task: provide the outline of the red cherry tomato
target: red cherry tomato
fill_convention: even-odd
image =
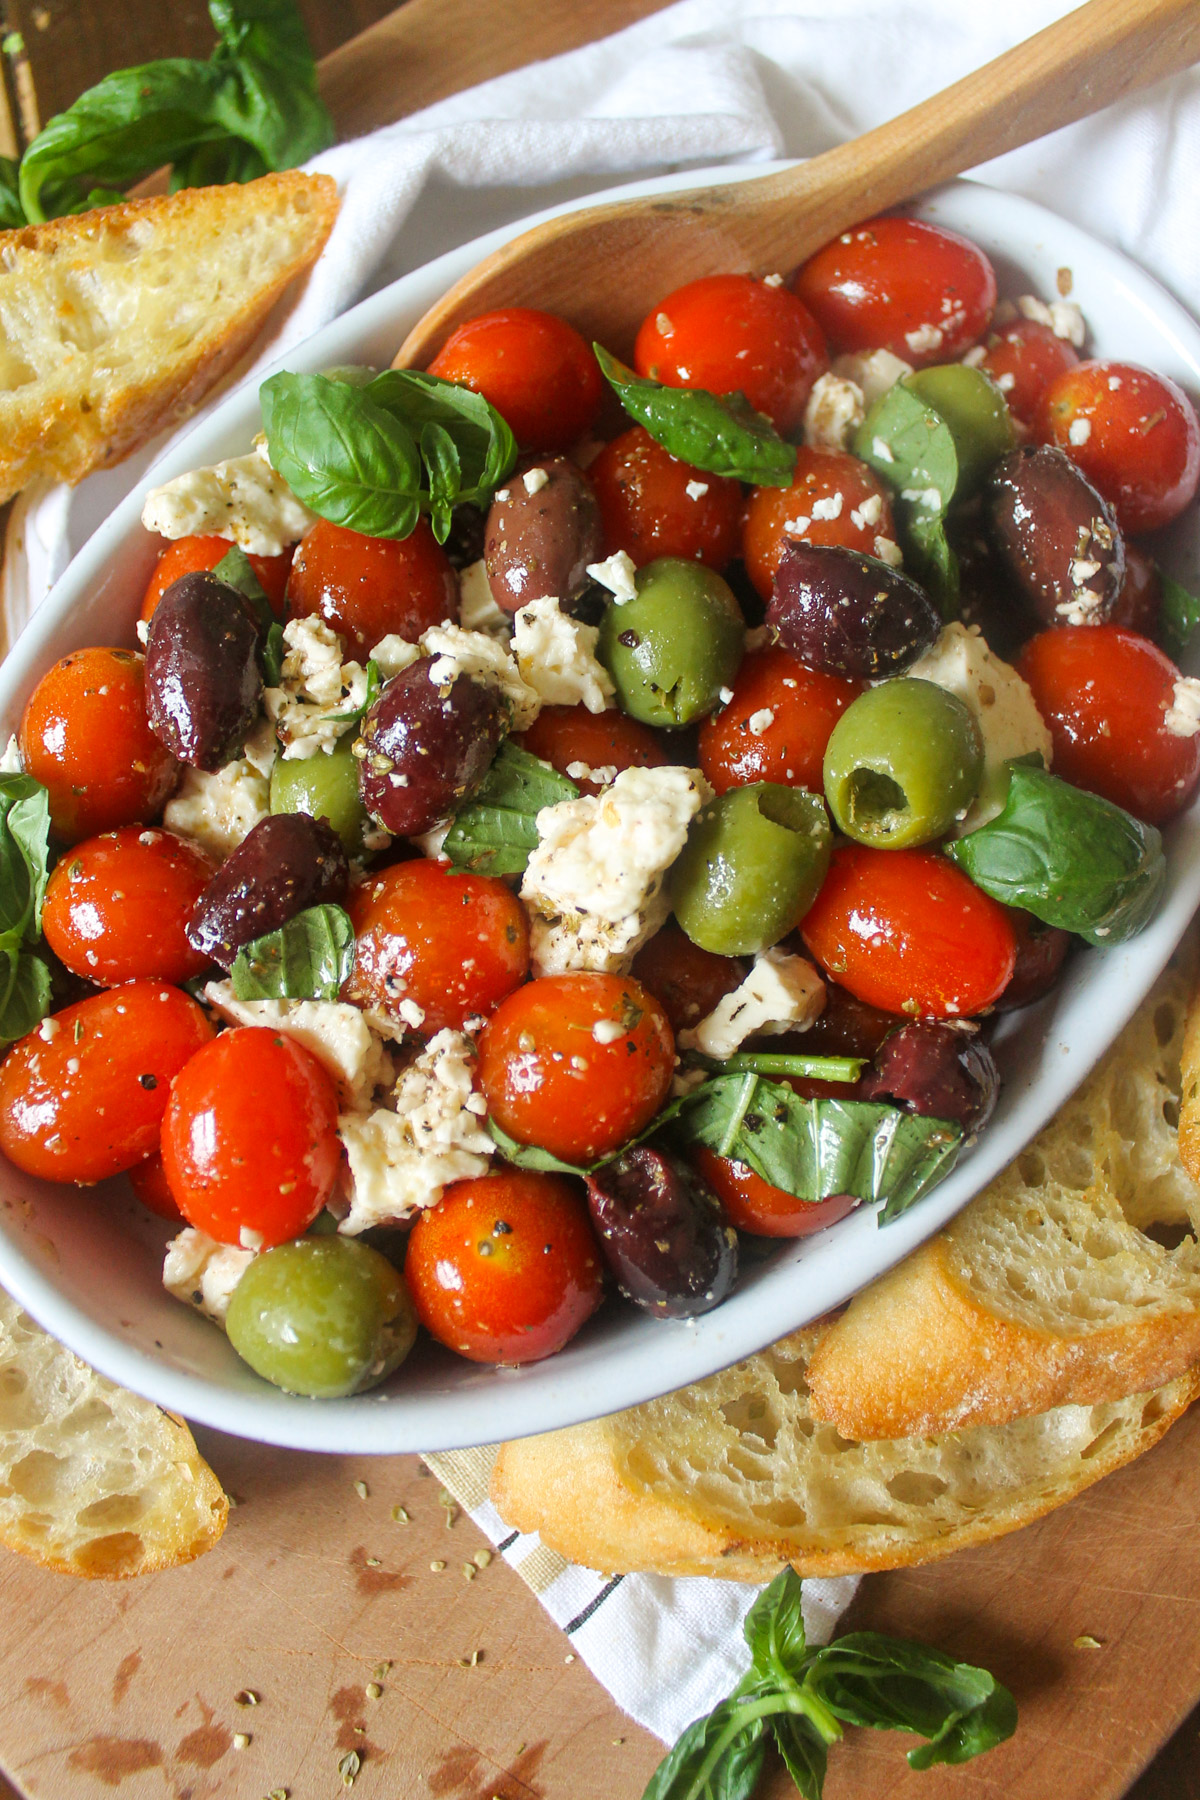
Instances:
[[[1119,626],[1062,627],[1039,634],[1026,645],[1017,664],[1053,737],[1053,772],[1076,785],[1098,794],[1153,824],[1160,824],[1175,815],[1189,800],[1200,777],[1200,735],[1175,735],[1165,723],[1180,672],[1171,660],[1148,640]]]
[[[996,280],[991,263],[978,247],[951,231],[905,217],[878,217],[842,234],[804,263],[791,284],[821,325],[833,350],[858,353],[884,347],[915,366],[953,361],[983,334],[996,302]]]
[[[148,623],[167,588],[185,574],[213,569],[233,547],[229,540],[215,535],[195,535],[172,541],[163,552],[148,583],[139,618]],[[248,559],[277,617],[284,618],[284,595],[294,551],[292,546],[280,554],[271,556],[248,555]]]
[[[528,927],[524,908],[501,879],[451,870],[433,861],[421,859],[395,864],[369,877],[352,892],[346,904],[356,931],[356,964],[349,991],[356,1003],[381,1010],[403,1024],[406,1001],[422,1009],[420,1028],[426,1036],[447,1027],[461,1029],[469,1018],[490,1013],[525,977],[528,971]]]
[[[1004,909],[974,886],[951,862],[930,850],[881,850],[853,845],[835,852],[829,875],[801,927],[804,940],[818,961],[853,995],[888,1012],[931,1018],[973,1015],[993,1004],[1010,980],[1015,962],[1015,938]]]
[[[503,415],[523,451],[565,451],[589,430],[599,409],[605,385],[591,347],[569,323],[554,314],[517,306],[484,314],[466,322],[452,334],[430,365],[430,373],[465,386],[482,395]]]
[[[786,1238],[804,1237],[838,1221],[859,1205],[855,1195],[834,1195],[823,1201],[806,1202],[765,1181],[747,1165],[735,1159],[723,1158],[706,1146],[698,1146],[692,1155],[698,1169],[720,1198],[730,1221],[739,1229],[760,1236]]]
[[[47,788],[54,834],[68,844],[158,814],[178,782],[181,766],[152,733],[146,715],[143,657],[122,649],[95,647],[74,652],[54,664],[34,689],[21,722],[19,737],[24,769]]]
[[[668,921],[636,955],[631,973],[660,1001],[674,1032],[695,1026],[714,1009],[723,997],[737,988],[745,977],[748,965],[737,959],[710,952],[693,943],[673,919]]]
[[[450,1186],[438,1205],[420,1214],[409,1238],[404,1274],[419,1319],[436,1339],[472,1361],[515,1365],[539,1360],[562,1349],[596,1309],[602,1299],[602,1266],[586,1205],[570,1182],[559,1176],[510,1169]]]
[[[880,540],[894,542],[895,527],[888,493],[866,464],[846,453],[803,446],[799,449],[792,484],[787,488],[754,488],[745,504],[742,522],[742,556],[750,579],[763,600],[770,600],[775,575],[787,540],[793,538],[810,543],[844,547],[873,556],[880,555]]]
[[[198,845],[169,833],[133,825],[85,841],[58,862],[47,883],[42,925],[47,942],[68,970],[105,987],[146,976],[180,984],[208,968],[210,959],[194,950],[186,938],[187,917],[215,871],[215,861]]]
[[[288,618],[316,616],[345,639],[348,657],[364,661],[381,638],[394,633],[414,643],[424,631],[458,616],[458,581],[452,566],[423,518],[409,537],[398,540],[370,537],[321,520],[307,533],[297,549],[287,584]]]
[[[1190,400],[1176,382],[1126,363],[1092,360],[1065,371],[1044,391],[1034,426],[1039,437],[1062,448],[1115,509],[1123,532],[1132,533],[1154,530],[1172,521],[1191,503],[1200,482],[1200,423]]]
[[[669,1092],[674,1056],[674,1039],[665,1011],[651,993],[630,977],[581,972],[540,978],[508,995],[489,1023],[480,1041],[479,1083],[495,1121],[514,1139],[543,1147],[563,1161],[586,1164],[617,1149],[652,1120]]]
[[[839,717],[865,688],[861,682],[808,669],[782,648],[770,647],[750,652],[742,662],[727,706],[703,720],[699,732],[699,764],[717,793],[762,780],[822,792],[822,764],[828,740]]]
[[[135,1195],[149,1211],[173,1223],[186,1224],[168,1184],[160,1150],[128,1171],[128,1178]]]
[[[333,1194],[341,1164],[341,1144],[337,1134],[338,1098],[334,1082],[316,1058],[293,1038],[266,1028],[248,1027],[225,1031],[199,1051],[176,1078],[162,1123],[162,1155],[168,1183],[179,1208],[190,1223],[221,1242],[268,1247],[301,1235]]]
[[[533,725],[524,732],[515,735],[513,741],[577,783],[583,793],[597,794],[605,784],[571,771],[582,765],[592,769],[614,769],[618,772],[631,767],[658,767],[667,764],[667,755],[654,731],[613,708],[601,714],[590,713],[585,706],[544,705]]]
[[[171,1082],[194,1054],[212,1038],[212,1028],[200,1007],[187,994],[162,982],[146,980],[93,995],[54,1015],[13,1047],[0,1067],[0,1150],[24,1172],[56,1182],[89,1185],[140,1164],[156,1150]]]
[[[706,276],[672,292],[643,320],[635,345],[635,363],[638,373],[674,387],[700,388],[720,394],[738,391],[786,436],[799,428],[812,385],[829,364],[823,334],[806,306],[788,288],[739,273]]]
[[[673,457],[637,425],[606,444],[587,469],[600,509],[609,553],[624,549],[638,568],[664,555],[697,560],[719,571],[737,554],[741,490],[740,483],[702,471]]]
[[[1033,426],[1040,397],[1056,377],[1079,363],[1079,357],[1073,346],[1044,323],[1022,317],[989,334],[985,354],[979,366],[995,381],[1004,396],[1011,413],[1027,427]]]

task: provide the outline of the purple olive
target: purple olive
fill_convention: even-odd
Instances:
[[[281,813],[260,821],[221,866],[194,905],[187,926],[187,938],[194,948],[229,970],[242,946],[280,927],[301,911],[318,904],[339,902],[345,894],[349,875],[348,861],[340,840],[327,822],[302,813]]]
[[[516,472],[496,495],[488,514],[484,555],[493,597],[500,608],[513,613],[535,598],[553,596],[565,601],[574,600],[588,584],[587,566],[603,556],[603,533],[597,499],[584,473],[564,456],[542,458],[523,472]]]
[[[432,658],[419,660],[387,683],[362,719],[361,734],[352,747],[359,764],[359,786],[363,803],[374,819],[388,832],[409,836],[425,832],[454,811],[483,778],[507,730],[508,714],[499,692],[483,682],[462,673],[441,688],[431,681]]]
[[[646,1146],[635,1146],[587,1178],[589,1206],[605,1258],[623,1293],[638,1306],[660,1317],[690,1318],[711,1310],[728,1296],[737,1278],[738,1236],[726,1221],[718,1197],[696,1171],[677,1158]]]
[[[1046,626],[1104,624],[1112,615],[1123,587],[1126,551],[1114,511],[1062,450],[1048,445],[1024,445],[995,464],[985,491],[985,504],[991,537],[1001,560]]]
[[[777,641],[810,669],[857,679],[876,680],[901,673],[936,641],[943,623],[932,601],[913,580],[881,561],[843,547],[823,546],[787,539],[765,618]]]
[[[203,570],[186,574],[167,588],[150,622],[145,661],[147,715],[152,732],[182,761],[209,772],[218,770],[240,751],[257,713],[263,685],[258,662],[259,630],[254,612],[240,591]]]
[[[978,1131],[992,1114],[1000,1083],[999,1071],[989,1050],[976,1035],[944,1023],[916,1022],[902,1026],[886,1039],[874,1058],[873,1066],[860,1078],[858,1094],[862,1100],[890,1100],[912,1113],[959,1122],[967,1132]]]

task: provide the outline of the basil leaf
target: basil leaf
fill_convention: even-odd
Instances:
[[[512,472],[519,454],[514,436],[502,416],[480,393],[422,371],[389,369],[370,380],[365,390],[372,400],[401,420],[419,442],[428,466],[430,507],[433,511],[436,496],[452,494],[452,504],[467,501],[480,505],[488,504],[496,487]],[[445,446],[447,437],[453,447],[453,460],[448,456]],[[433,457],[425,456],[427,441]]]
[[[231,973],[235,996],[240,1000],[289,999],[337,1000],[341,986],[353,971],[355,934],[352,923],[342,907],[326,904],[304,910],[279,929],[247,944],[238,952]]]
[[[1193,595],[1182,585],[1156,564],[1155,568],[1159,578],[1162,592],[1160,633],[1164,649],[1176,660],[1185,648],[1200,618],[1200,598]]]
[[[688,1727],[656,1770],[644,1792],[643,1800],[750,1800],[760,1776],[766,1749],[766,1725],[763,1717],[752,1717],[742,1725],[738,1717],[746,1708],[737,1693]]]
[[[268,379],[259,390],[271,464],[301,501],[321,517],[365,535],[402,538],[413,532],[419,515],[420,459],[411,431],[389,411],[371,401],[369,388],[355,388],[319,375],[282,373]]]
[[[957,616],[958,580],[957,561],[946,536],[944,519],[959,482],[959,460],[951,428],[941,416],[900,382],[875,401],[855,436],[853,451],[894,491],[896,516],[904,553],[947,619]]]
[[[953,1167],[963,1140],[962,1127],[952,1122],[915,1115],[881,1102],[802,1098],[789,1087],[751,1073],[718,1076],[686,1097],[673,1129],[686,1141],[705,1144],[719,1155],[743,1162],[770,1184],[812,1203],[846,1192],[865,1202],[886,1201],[878,1223],[889,1223],[930,1191]]]
[[[0,943],[0,1042],[6,1045],[28,1034],[49,1013],[51,1004],[51,983],[49,969],[41,958],[17,947],[6,936]]]
[[[472,798],[459,811],[442,847],[454,866],[492,875],[522,873],[538,840],[536,817],[541,809],[579,796],[579,787],[536,757],[505,740]]]
[[[506,1160],[518,1167],[544,1172],[559,1172],[584,1177],[601,1165],[597,1163],[586,1165],[573,1165],[557,1158],[549,1151],[539,1146],[524,1144],[510,1137],[489,1114],[485,1122],[486,1128]]]
[[[233,139],[242,140],[258,156],[263,166],[255,173],[298,166],[334,142],[333,124],[318,94],[316,62],[300,15],[292,0],[209,0],[209,12],[220,38],[211,62],[232,72],[237,79],[222,89],[217,114]],[[226,179],[248,180],[248,175],[239,171]]]
[[[363,716],[377,697],[383,684],[379,664],[371,657],[366,664],[366,688],[362,705],[352,710],[340,714],[328,715],[330,722],[355,723]]]
[[[262,645],[262,661],[264,684],[271,687],[279,687],[282,680],[282,666],[284,657],[283,626],[279,621],[272,621]]]
[[[871,1632],[845,1634],[810,1657],[804,1683],[840,1721],[854,1725],[911,1731],[930,1741],[908,1754],[908,1762],[915,1769],[965,1761],[1013,1735],[1017,1718],[1014,1697],[986,1670],[956,1661],[937,1649]]]
[[[802,1581],[791,1568],[782,1571],[759,1595],[744,1619],[743,1634],[752,1656],[752,1672],[761,1678],[775,1680],[781,1675],[798,1679],[807,1647],[802,1610]]]
[[[795,470],[796,448],[779,436],[768,418],[754,409],[740,392],[718,396],[702,388],[673,388],[637,374],[609,354],[601,345],[592,346],[601,369],[629,414],[670,454],[700,470],[762,486],[789,487]]]
[[[40,934],[41,912],[49,869],[48,843],[50,824],[47,790],[30,776],[19,774],[0,775],[0,933],[18,943],[36,940]]]
[[[827,1765],[827,1746],[804,1716],[788,1713],[774,1715],[771,1722],[775,1744],[796,1787],[805,1800],[821,1800]]]
[[[10,157],[0,155],[0,229],[17,229],[28,223],[19,197],[17,161]]]
[[[986,893],[1005,904],[1021,907],[1046,923],[1073,931],[1101,949],[1119,945],[1142,930],[1155,912],[1165,886],[1166,870],[1159,832],[1108,801],[1074,787],[1037,767],[1011,762],[1008,798],[1000,816],[946,847],[946,854]]]

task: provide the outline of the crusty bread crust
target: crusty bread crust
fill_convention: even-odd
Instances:
[[[185,418],[243,354],[288,284],[314,261],[327,239],[337,212],[336,184],[327,176],[285,172],[240,185],[195,189],[109,207],[0,234],[0,499],[7,499],[38,475],[75,483],[92,471],[120,460],[155,434]]]

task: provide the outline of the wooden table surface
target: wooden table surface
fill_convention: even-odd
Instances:
[[[359,1794],[407,1800],[637,1800],[661,1749],[618,1712],[517,1577],[498,1558],[468,1583],[461,1570],[482,1541],[465,1518],[448,1530],[436,1483],[413,1457],[373,1460],[300,1456],[202,1432],[201,1448],[238,1502],[222,1545],[193,1566],[127,1584],[75,1583],[12,1557],[0,1561],[0,1800],[208,1800],[286,1790],[293,1800],[344,1792],[336,1764],[351,1748],[360,1751]],[[892,1735],[857,1733],[830,1759],[830,1800],[1200,1800],[1200,1681],[1200,1411],[1193,1411],[1150,1456],[1022,1534],[930,1567],[866,1581],[849,1622],[922,1638],[994,1669],[1019,1695],[1022,1723],[1013,1742],[964,1769],[912,1776]],[[344,133],[368,128],[526,60],[568,49],[654,10],[663,0],[513,0],[502,10],[482,0],[415,0],[389,19],[391,0],[299,0],[323,66],[323,90]],[[5,0],[0,98],[0,152],[15,153],[37,126],[113,65],[165,54],[207,54],[212,32],[198,0]],[[777,1773],[762,1800],[795,1792]],[[378,1700],[364,1690],[384,1662]],[[258,1707],[236,1705],[243,1689],[260,1695]],[[391,1520],[397,1501],[408,1507],[410,1525]],[[336,48],[371,26],[358,46]]]

